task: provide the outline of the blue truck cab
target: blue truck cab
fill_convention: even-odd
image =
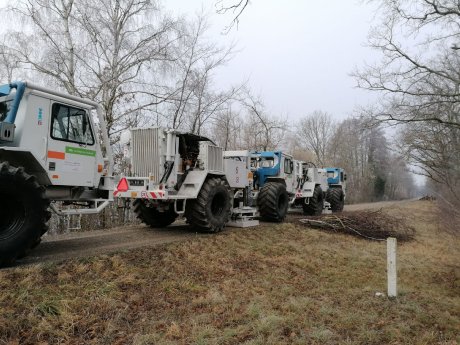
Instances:
[[[346,195],[346,181],[347,177],[344,169],[334,167],[325,168],[327,174],[327,178],[328,188],[326,195],[326,200],[331,204],[331,208],[332,212],[341,212],[344,207]]]
[[[294,160],[291,156],[280,151],[255,151],[251,153],[252,155],[253,163],[254,185],[254,189],[260,189],[268,182],[279,182],[285,185],[286,189],[289,194],[293,194],[295,188],[294,183],[295,179],[294,164]]]
[[[259,211],[262,218],[266,220],[278,222],[282,221],[286,216],[290,201],[295,195],[295,180],[294,162],[293,157],[280,151],[251,151],[251,170],[253,174],[253,194],[259,207]]]
[[[255,185],[262,188],[267,181],[267,177],[275,177],[279,176],[280,172],[280,164],[282,152],[278,151],[264,151],[262,152],[253,152],[253,156],[255,156],[257,161],[256,164],[256,168],[254,172],[254,177]]]
[[[342,185],[345,183],[346,179],[346,175],[343,169],[339,168],[325,168],[327,173],[327,178],[328,184],[329,186],[334,185]]]

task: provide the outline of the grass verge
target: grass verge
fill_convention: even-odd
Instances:
[[[226,232],[216,235],[163,246],[52,264],[42,264],[0,271],[0,344],[72,343],[91,344],[393,344],[457,344],[460,340],[460,295],[459,240],[438,230],[432,202],[407,203],[402,209],[388,211],[399,215],[403,214],[416,229],[416,240],[398,246],[399,297],[393,300],[375,296],[375,292],[386,292],[386,248],[384,243],[372,242],[342,234],[326,233],[287,223]]]

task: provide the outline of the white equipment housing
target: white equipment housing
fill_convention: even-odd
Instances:
[[[258,215],[257,209],[253,206],[254,192],[252,187],[253,181],[253,174],[251,170],[251,160],[252,154],[247,150],[241,151],[224,151],[224,168],[230,187],[234,189],[234,199],[231,219],[227,226],[236,227],[249,227],[259,225],[259,221],[255,219]]]
[[[311,168],[306,168],[302,174],[306,177],[306,181],[302,184],[298,186],[296,193],[296,198],[308,198],[312,197],[315,187],[319,185],[324,192],[328,189],[327,176],[326,170],[321,168],[317,168],[309,167]],[[304,162],[298,162],[300,166]]]

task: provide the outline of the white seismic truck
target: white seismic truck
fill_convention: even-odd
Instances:
[[[39,243],[41,237],[47,230],[47,222],[50,217],[50,209],[61,215],[78,213],[82,214],[97,213],[112,201],[113,181],[112,170],[113,166],[112,155],[108,139],[101,107],[97,103],[24,82],[16,82],[0,86],[0,266],[8,264],[25,255]],[[79,210],[70,210],[60,209],[55,206],[56,201],[80,205]],[[102,141],[100,144],[92,112],[98,115]]]
[[[187,222],[199,230],[209,232],[218,232],[231,220],[233,225],[247,226],[257,224],[252,218],[256,215],[256,209],[249,206],[248,196],[250,192],[251,180],[249,153],[245,151],[226,152],[225,158],[223,150],[208,139],[197,135],[160,128],[145,128],[141,129],[132,129],[129,144],[129,162],[131,166],[130,176],[122,176],[114,192],[115,197],[133,199],[134,211],[143,222],[152,227],[164,227],[174,222],[179,215],[185,216]]]

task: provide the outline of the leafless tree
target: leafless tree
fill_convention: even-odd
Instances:
[[[365,129],[362,122],[359,119],[351,118],[345,120],[338,124],[332,137],[329,144],[330,146],[328,160],[332,165],[344,168],[348,176],[347,184],[348,202],[362,202],[371,200],[372,190],[372,173],[369,167],[369,146],[370,138],[368,130]]]
[[[9,50],[8,46],[2,44],[1,46],[0,44],[0,78],[3,80],[12,81],[15,71],[18,67],[18,63],[14,57],[11,54]]]
[[[232,29],[235,25],[238,26],[240,17],[249,4],[251,0],[239,0],[235,1],[233,0],[229,1],[223,0],[218,0],[216,3],[216,12],[220,14],[225,14],[231,12],[234,16],[230,24],[227,26],[226,31],[227,32]]]
[[[175,46],[175,52],[176,58],[172,66],[173,74],[177,75],[177,79],[173,79],[174,85],[171,87],[173,95],[170,110],[172,112],[171,125],[172,128],[179,128],[188,112],[188,107],[193,94],[193,89],[190,85],[193,77],[194,70],[204,58],[212,54],[208,51],[211,49],[216,53],[214,46],[202,41],[208,26],[205,18],[202,14],[198,16],[198,21],[193,23],[187,22],[182,23],[181,30],[182,35]]]
[[[218,117],[214,120],[211,128],[211,132],[209,136],[214,139],[214,142],[220,146],[225,150],[231,150],[244,149],[241,145],[242,141],[242,134],[244,126],[243,120],[240,115],[239,111],[233,110],[232,106],[232,102],[228,102],[225,109],[221,111]]]
[[[389,157],[387,162],[388,168],[384,177],[385,181],[385,188],[384,192],[386,197],[391,200],[396,200],[412,198],[417,195],[417,188],[414,182],[413,176],[408,168],[408,167],[404,158],[398,155],[393,155]]]
[[[417,172],[439,183],[444,193],[443,198],[460,206],[460,186],[456,182],[460,176],[459,168],[460,164],[460,55],[460,7],[457,0],[385,0],[379,2],[380,24],[372,29],[369,38],[369,46],[381,52],[382,60],[372,65],[368,65],[354,73],[359,87],[379,93],[380,97],[379,104],[368,111],[368,115],[375,123],[402,124],[400,151],[410,163],[418,167]]]
[[[42,80],[46,84],[61,88],[70,93],[98,101],[103,105],[111,143],[116,143],[122,131],[130,127],[154,123],[193,132],[198,134],[221,114],[229,100],[236,98],[243,84],[219,91],[214,84],[215,71],[227,63],[234,55],[234,45],[220,46],[207,39],[208,22],[204,13],[191,20],[184,18],[176,20],[166,14],[155,0],[103,0],[94,2],[89,0],[18,0],[8,10],[26,25],[19,31],[10,31],[0,49],[0,61],[10,80],[14,71],[16,76]]]
[[[297,130],[296,137],[299,142],[306,150],[310,150],[314,153],[316,162],[321,166],[325,166],[327,161],[327,151],[329,147],[329,143],[334,132],[334,127],[335,125],[331,115],[322,111],[314,111],[314,112],[305,117],[300,120]]]
[[[446,129],[443,125],[439,124],[428,126],[418,123],[411,126],[406,126],[400,133],[400,150],[412,165],[417,168],[417,173],[425,176],[439,184],[444,186],[444,188],[456,202],[460,202],[460,131],[455,128],[450,128]]]
[[[437,123],[452,127],[460,127],[458,112],[460,76],[460,58],[458,52],[460,17],[460,9],[456,0],[414,0],[408,1],[386,0],[381,2],[379,10],[383,15],[382,23],[371,30],[369,41],[369,46],[382,53],[382,60],[373,65],[367,65],[361,70],[354,73],[359,87],[379,93],[382,97],[381,106],[371,113],[376,121],[403,123],[412,122]],[[455,104],[455,109],[451,108]]]
[[[81,63],[90,74],[80,82],[93,98],[100,99],[106,111],[109,131],[112,135],[132,126],[138,125],[139,116],[170,97],[164,89],[158,85],[158,80],[152,72],[161,67],[163,63],[172,59],[170,50],[176,39],[174,32],[177,22],[173,19],[163,14],[159,6],[155,1],[143,0],[104,0],[96,2],[90,1],[80,3],[76,19],[88,35],[89,43],[82,52]]]
[[[285,142],[286,151],[290,154],[296,159],[307,162],[315,162],[315,156],[313,152],[305,149],[305,147],[301,144],[297,138],[296,131],[297,130],[296,126],[292,126],[294,127],[289,128],[286,133],[286,137]]]
[[[270,116],[266,109],[264,104],[260,97],[254,96],[252,92],[246,89],[244,96],[241,100],[243,107],[246,108],[248,118],[244,123],[245,126],[244,141],[248,148],[266,151],[276,149],[283,141],[288,128],[287,121],[286,119],[282,119],[274,116]]]
[[[158,67],[159,63],[169,59],[169,47],[175,39],[173,32],[175,21],[163,14],[155,1],[145,0],[103,0],[95,2],[88,0],[39,0],[35,1],[24,0],[13,3],[9,11],[25,23],[25,30],[22,26],[20,31],[9,31],[7,45],[10,58],[18,62],[20,72],[18,76],[30,76],[30,71],[46,83],[63,89],[67,92],[99,101],[104,106],[109,134],[114,141],[122,130],[138,122],[141,114],[154,105],[167,99],[167,95],[163,94],[161,89],[157,88],[151,71]]]
[[[173,76],[170,99],[166,111],[170,116],[169,125],[174,128],[180,128],[198,134],[202,132],[204,126],[219,115],[229,100],[236,97],[243,85],[233,86],[225,90],[218,90],[213,83],[216,70],[225,65],[234,56],[234,45],[230,44],[226,47],[217,45],[206,38],[207,31],[209,27],[205,13],[200,13],[194,21],[183,21],[181,28],[181,35],[175,46],[176,58],[172,65]]]
[[[330,140],[327,158],[328,164],[344,168],[348,175],[347,190],[349,202],[363,202],[390,199],[398,199],[412,196],[415,192],[413,177],[406,164],[406,160],[394,151],[387,142],[384,131],[377,127],[369,128],[366,119],[350,118],[337,124]]]

